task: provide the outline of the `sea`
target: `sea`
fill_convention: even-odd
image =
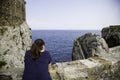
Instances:
[[[98,35],[101,35],[101,31],[99,30],[32,30],[32,41],[33,43],[36,39],[40,38],[44,40],[45,42],[46,50],[49,51],[52,58],[52,63],[61,62],[68,62],[72,60],[72,52],[73,44],[74,40],[77,40],[75,39],[87,33],[94,33]]]

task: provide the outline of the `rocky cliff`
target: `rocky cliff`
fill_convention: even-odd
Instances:
[[[99,36],[91,33],[87,33],[84,35],[77,38],[74,42],[73,46],[72,59],[77,61],[62,63],[60,63],[56,66],[59,68],[55,71],[61,76],[60,73],[64,77],[63,80],[65,79],[66,80],[120,80],[120,73],[119,75],[120,69],[120,43],[119,45],[120,37],[119,39],[120,33],[120,27],[119,25],[117,26],[112,26],[105,28],[103,28],[102,33],[103,38],[102,38]],[[63,68],[62,70],[60,67],[60,65]],[[78,60],[81,59],[83,60]],[[109,48],[110,47],[112,48]],[[58,71],[60,72],[57,72]]]
[[[25,17],[25,1],[23,0],[0,0],[0,80],[9,80],[13,79],[16,80],[15,76],[16,78],[17,76],[16,71],[18,70],[18,74],[20,70],[19,70],[20,68],[24,68],[24,54],[27,49],[31,46],[31,34],[30,29],[26,22]]]
[[[53,78],[53,80],[120,80],[120,72],[119,74],[120,70],[120,46],[116,46],[118,47],[111,48],[109,49],[111,53],[109,54],[104,53],[100,56],[95,56],[87,59],[81,60],[72,61],[70,62],[56,63],[53,67],[51,71],[51,74]]]
[[[87,34],[80,36],[82,37],[79,37],[74,41],[72,53],[72,60],[86,59],[91,57],[100,55],[104,53],[107,53],[105,54],[109,53],[109,49],[107,44],[106,43],[104,39],[97,35],[92,33],[85,33]]]
[[[12,25],[16,26],[14,25],[18,26],[22,24],[26,19],[26,18],[25,14],[26,16],[25,11],[25,2],[26,4],[25,0],[0,0],[0,24],[1,28],[3,26],[11,26],[9,25],[14,26]]]
[[[53,65],[50,71],[53,80],[120,80],[120,46],[109,48],[108,47],[105,40],[99,36],[89,33],[82,36],[75,40],[73,50],[73,52],[72,57],[73,55],[73,60],[77,60],[76,61],[66,62],[57,63]],[[23,0],[0,0],[0,80],[21,80],[24,68],[24,54],[27,49],[31,46],[31,35],[30,30],[26,22],[25,17],[25,3],[27,3]],[[105,29],[102,32],[106,35],[111,31],[113,30]],[[116,40],[117,39],[115,38],[111,38],[114,40]],[[116,32],[116,30],[114,30],[115,34]],[[118,42],[119,40],[119,38],[117,38]],[[78,60],[78,59],[82,59],[83,60]],[[119,32],[119,31],[117,32],[118,34]]]
[[[114,47],[120,45],[120,25],[116,25],[112,26],[103,28],[101,32],[102,32],[102,36],[105,40],[107,43],[109,47]]]

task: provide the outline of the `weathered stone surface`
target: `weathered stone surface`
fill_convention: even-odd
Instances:
[[[108,27],[102,29],[102,36],[105,40],[110,48],[111,47],[112,47],[120,45],[120,25],[117,25]]]
[[[26,19],[24,18],[26,18],[25,15],[25,0],[0,0],[0,26],[12,26],[10,25],[14,26],[17,25],[18,26],[22,24]]]
[[[69,62],[57,63],[55,64],[53,69],[51,71],[51,76],[56,75],[57,75],[57,77],[53,77],[53,80],[120,80],[120,72],[119,74],[120,70],[120,46],[113,48],[110,49],[111,52],[114,52],[110,54],[104,54],[100,56],[96,57],[92,57],[84,60],[78,60]],[[116,54],[112,54],[114,53],[115,50],[115,53],[117,49],[117,53]]]
[[[84,60],[78,60],[69,62],[65,62],[57,63],[53,65],[52,66],[51,70],[50,71],[51,76],[53,80],[120,80],[120,72],[119,74],[120,70],[120,46],[117,47],[111,48],[110,47],[111,54],[104,54],[100,56],[96,57],[92,57]],[[12,74],[13,79],[11,80],[20,80],[22,79],[23,69],[24,68],[18,68],[20,69],[13,68],[12,70],[8,70],[8,73],[3,73],[0,75],[6,75],[10,77],[9,75]],[[115,53],[117,54],[114,54]]]
[[[74,41],[73,48],[72,56],[72,60],[85,59],[96,55],[100,55],[104,53],[108,53],[109,51],[109,49],[104,39],[97,35],[90,33],[86,33],[86,34],[78,38]]]
[[[5,70],[1,70],[0,75],[0,80],[1,80],[2,77],[2,80],[22,80],[23,70],[25,69],[21,68],[10,68],[12,69],[7,70],[9,69]]]
[[[12,80],[12,77],[11,76],[1,75],[0,76],[0,80]]]
[[[5,65],[1,67],[0,72],[1,73],[3,73],[4,70],[4,73],[8,73],[8,70],[11,70],[13,68],[23,68],[24,66],[24,54],[26,50],[30,48],[31,44],[31,35],[30,30],[27,24],[26,23],[25,21],[24,23],[19,26],[16,27],[12,26],[8,27],[10,26],[4,26],[3,30],[4,28],[6,29],[2,34],[0,31],[0,60],[1,62],[5,62],[6,63]]]
[[[0,80],[21,80],[22,73],[24,66],[24,57],[25,51],[29,48],[30,48],[32,40],[31,37],[31,32],[29,27],[26,22],[25,17],[25,0],[0,0]]]
[[[78,44],[76,39],[75,43],[75,47],[73,50],[75,51],[75,55],[77,55],[80,57],[75,57],[75,59],[80,59],[84,57],[88,59],[82,60],[78,60],[69,62],[57,63],[53,65],[50,71],[53,80],[120,80],[120,73],[119,75],[120,69],[120,46],[108,49],[108,48],[103,38],[100,38],[100,37],[93,34],[87,34],[84,36],[81,37],[83,38],[78,38]],[[22,80],[22,78],[24,67],[24,63],[23,58],[24,60],[24,54],[27,49],[31,46],[31,34],[28,26],[25,20],[25,1],[23,0],[0,0],[0,45],[0,80]],[[100,55],[97,57],[92,57],[90,56],[95,56],[93,55]],[[84,56],[81,53],[85,52]],[[82,39],[82,45],[80,42]],[[108,52],[110,54],[105,54]],[[80,54],[77,53],[81,52],[80,53]]]

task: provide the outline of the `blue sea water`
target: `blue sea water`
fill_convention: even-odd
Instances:
[[[71,57],[73,44],[74,40],[80,36],[85,34],[86,33],[90,32],[94,33],[98,35],[101,35],[101,32],[98,30],[32,30],[32,42],[34,42],[34,40],[40,38],[44,40],[45,41],[46,49],[47,50],[50,52],[52,59],[52,61],[53,63],[58,62],[62,62],[71,61]]]

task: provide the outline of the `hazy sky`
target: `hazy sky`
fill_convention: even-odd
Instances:
[[[66,30],[73,29],[77,30],[80,29],[101,29],[110,25],[120,25],[120,0],[26,0],[27,4],[26,5],[26,16],[28,25],[33,29],[68,29]]]

